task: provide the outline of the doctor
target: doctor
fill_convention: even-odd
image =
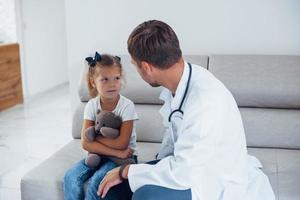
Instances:
[[[153,87],[162,86],[164,87],[160,97],[165,102],[160,111],[164,119],[164,124],[170,127],[163,141],[161,149],[158,155],[159,160],[153,161],[148,164],[140,164],[124,165],[109,171],[99,186],[98,194],[103,198],[117,196],[119,190],[119,199],[123,198],[125,189],[133,191],[133,200],[156,200],[161,199],[192,200],[271,200],[275,199],[273,192],[268,179],[259,168],[262,167],[259,161],[254,157],[248,155],[242,121],[237,105],[232,95],[220,81],[204,68],[184,61],[177,36],[170,26],[163,22],[155,20],[151,20],[143,23],[136,27],[129,37],[128,42],[128,49],[132,58],[132,62],[143,79]]]

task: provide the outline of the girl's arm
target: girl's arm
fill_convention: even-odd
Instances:
[[[82,129],[81,134],[81,142],[83,149],[87,150],[86,151],[95,153],[108,156],[113,156],[121,158],[126,158],[130,156],[131,156],[132,152],[133,151],[127,148],[123,148],[123,150],[120,150],[109,147],[96,141],[90,142],[87,140],[84,133],[87,128],[94,125],[94,121],[88,120],[84,120]]]
[[[123,122],[120,129],[120,134],[117,138],[113,139],[99,136],[97,137],[96,138],[97,141],[105,145],[114,149],[123,150],[127,148],[129,144],[133,128],[133,120],[129,120],[124,122]]]

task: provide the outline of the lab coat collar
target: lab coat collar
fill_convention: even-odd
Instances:
[[[176,96],[172,97],[171,91],[166,88],[163,87],[163,89],[161,93],[160,94],[159,98],[165,102],[168,101],[172,101],[171,105],[172,109],[177,109],[179,106],[181,102],[183,94],[185,90],[187,84],[189,71],[188,63],[184,62],[184,69],[183,73],[176,90],[175,95]]]
[[[167,101],[170,95],[170,92],[167,88],[163,87],[161,88],[163,88],[160,94],[159,99],[163,100],[165,103]]]
[[[171,103],[171,109],[174,110],[179,108],[177,107],[179,107],[184,94],[184,92],[186,88],[189,74],[189,70],[188,63],[186,62],[184,62],[184,70],[178,85],[176,90],[175,95]],[[191,85],[190,86],[191,88]]]
[[[164,116],[168,116],[171,111],[170,108],[170,106],[172,110],[178,109],[178,107],[179,107],[185,90],[188,78],[189,70],[188,64],[185,61],[184,65],[184,69],[183,74],[180,80],[175,93],[175,97],[172,97],[172,95],[171,91],[166,88],[163,87],[162,91],[160,94],[159,98],[165,102],[165,103],[160,110],[160,113]]]

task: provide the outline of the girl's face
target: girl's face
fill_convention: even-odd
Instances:
[[[92,85],[97,89],[98,93],[102,98],[113,99],[117,98],[119,94],[121,87],[121,71],[120,67],[116,66],[111,66],[113,67],[97,67],[96,72],[96,74],[91,81],[92,81]]]

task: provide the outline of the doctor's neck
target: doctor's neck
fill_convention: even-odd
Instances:
[[[179,61],[167,69],[161,71],[161,75],[160,80],[161,85],[170,90],[171,92],[174,97],[179,83],[183,74],[184,68],[184,62],[183,58],[180,58]]]

